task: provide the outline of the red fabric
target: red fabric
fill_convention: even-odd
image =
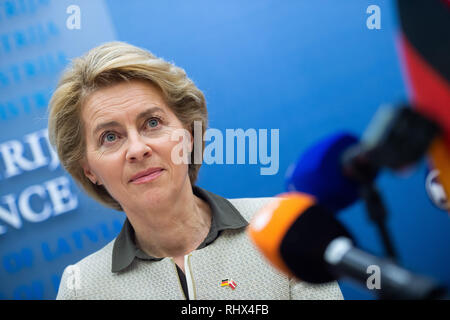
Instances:
[[[450,86],[449,82],[430,66],[410,43],[402,33],[398,40],[400,44],[400,49],[403,56],[403,61],[407,74],[407,81],[410,87],[411,97],[411,102],[416,106],[419,111],[433,119],[438,123],[443,130],[443,134],[447,148],[450,150]]]

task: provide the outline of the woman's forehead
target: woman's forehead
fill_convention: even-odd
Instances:
[[[165,102],[159,90],[152,85],[141,81],[133,81],[120,83],[107,87],[99,89],[91,94],[85,101],[82,112],[83,116],[83,120],[87,123],[94,123],[98,121],[104,121],[110,118],[130,117],[134,118],[139,116],[143,113],[156,113],[171,114],[172,112]]]

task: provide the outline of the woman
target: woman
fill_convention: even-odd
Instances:
[[[118,237],[102,249],[64,271],[57,299],[331,299],[343,299],[337,283],[314,286],[288,279],[268,265],[248,240],[245,231],[248,219],[271,198],[228,200],[195,186],[200,165],[193,161],[196,140],[192,137],[194,121],[201,121],[203,134],[207,125],[207,110],[203,94],[186,75],[184,70],[154,56],[145,50],[120,42],[111,42],[93,49],[81,58],[76,59],[62,77],[50,102],[49,135],[64,167],[87,193],[106,206],[125,212],[127,218]],[[80,280],[76,285],[70,283],[74,267]],[[174,161],[174,155],[186,161]]]

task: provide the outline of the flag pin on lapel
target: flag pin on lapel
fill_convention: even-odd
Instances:
[[[220,285],[221,287],[225,287],[227,286],[231,288],[233,291],[237,286],[237,285],[235,281],[230,278],[229,279],[225,279],[221,281]]]

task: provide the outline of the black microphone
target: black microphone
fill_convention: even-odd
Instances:
[[[287,191],[297,191],[313,195],[317,198],[318,202],[334,211],[339,211],[356,202],[359,196],[361,185],[372,184],[381,168],[385,167],[394,170],[400,170],[416,162],[423,156],[438,133],[439,129],[435,123],[419,114],[409,107],[401,106],[394,108],[383,107],[379,109],[364,134],[361,140],[347,132],[339,132],[322,139],[307,149],[297,161],[289,167],[285,183]]]
[[[343,278],[349,278],[365,286],[370,285],[372,268],[378,271],[379,281],[374,281],[375,293],[382,299],[435,299],[441,297],[445,292],[444,288],[439,286],[432,280],[426,277],[415,274],[399,266],[390,260],[377,257],[356,248],[351,235],[339,221],[325,208],[317,204],[311,195],[295,192],[280,195],[278,199],[264,207],[254,216],[248,228],[249,236],[267,259],[277,268],[289,275],[310,283],[324,283]]]
[[[324,254],[324,261],[333,267],[331,267],[333,274],[339,275],[359,283],[365,283],[368,289],[377,290],[376,292],[381,299],[402,299],[413,300],[436,299],[441,297],[445,294],[445,290],[429,278],[424,276],[415,274],[399,266],[388,259],[383,259],[370,254],[355,247],[350,239],[345,237],[338,237],[329,244]]]
[[[396,256],[396,251],[386,225],[387,211],[382,198],[374,183],[379,170],[385,167],[395,170],[400,170],[418,161],[425,153],[433,140],[439,134],[439,127],[431,120],[423,116],[407,106],[399,106],[395,108],[380,108],[371,122],[360,141],[349,133],[339,133],[326,138],[308,149],[296,163],[289,168],[286,179],[287,190],[302,192],[315,196],[320,204],[336,212],[352,204],[361,196],[364,200],[369,218],[377,227],[387,255],[394,260]]]

